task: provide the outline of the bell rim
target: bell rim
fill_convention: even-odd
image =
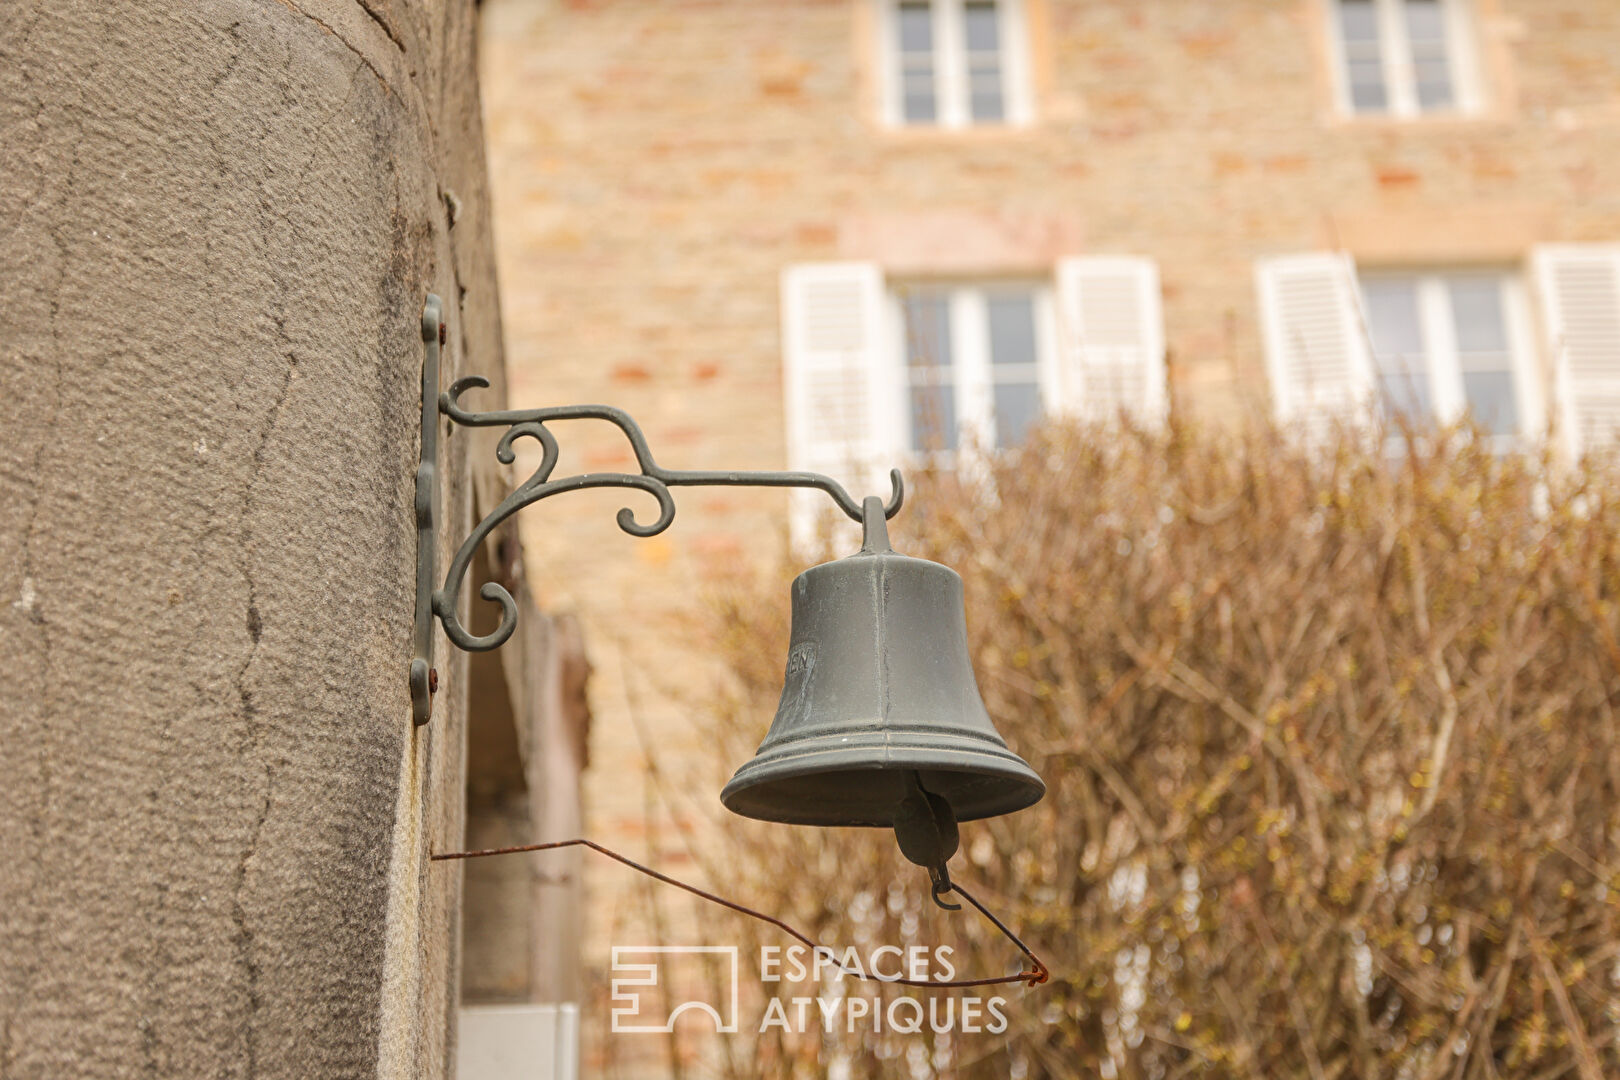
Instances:
[[[765,750],[739,768],[721,792],[721,802],[731,811],[750,818],[790,824],[887,827],[887,821],[849,822],[836,820],[834,815],[774,807],[767,811],[746,794],[779,782],[826,775],[918,771],[986,777],[1008,782],[1000,795],[965,806],[951,805],[958,821],[978,820],[1024,810],[1046,796],[1046,784],[1023,759],[1010,750],[979,738],[931,733],[926,740],[896,739],[893,732],[873,732],[838,737],[838,746],[824,745],[830,736],[819,736],[820,746],[795,745],[810,740],[797,740]],[[942,740],[967,742],[967,746],[941,745]]]

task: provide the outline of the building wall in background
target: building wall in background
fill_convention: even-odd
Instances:
[[[521,406],[604,400],[632,411],[667,467],[785,467],[781,274],[796,263],[854,260],[878,266],[889,279],[1048,279],[1064,256],[1131,255],[1153,259],[1160,277],[1170,405],[1179,413],[1223,421],[1272,408],[1255,264],[1272,256],[1344,250],[1363,268],[1502,267],[1528,279],[1536,245],[1620,241],[1620,8],[1607,0],[1471,0],[1463,5],[1481,94],[1469,116],[1349,117],[1339,105],[1327,0],[1024,0],[1032,121],[1022,128],[900,129],[883,122],[880,5],[867,0],[553,3],[540,0],[487,0],[483,8],[483,68],[513,400]],[[587,788],[588,826],[593,836],[678,865],[687,828],[701,833],[722,820],[714,783],[648,785],[648,751],[665,771],[706,758],[689,718],[716,689],[691,623],[709,573],[782,557],[789,498],[777,492],[681,491],[675,526],[651,542],[618,534],[612,515],[626,498],[580,494],[524,524],[540,596],[583,613],[600,676],[593,695],[597,772]],[[581,432],[563,439],[574,466],[630,467],[623,439]],[[589,954],[600,957],[620,907],[596,904]],[[609,896],[627,885],[617,869],[592,867],[590,881]],[[1537,371],[1550,383],[1554,358],[1538,334]]]

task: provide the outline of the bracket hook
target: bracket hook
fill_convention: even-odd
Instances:
[[[622,531],[642,539],[659,534],[672,523],[676,510],[671,488],[685,486],[805,488],[824,491],[846,515],[866,525],[868,538],[882,535],[882,521],[898,513],[905,497],[900,470],[889,472],[891,494],[887,503],[870,498],[864,508],[835,480],[822,474],[800,471],[710,471],[665,469],[656,462],[639,425],[624,410],[604,405],[575,405],[523,410],[470,411],[459,402],[464,390],[490,385],[481,375],[459,377],[442,395],[439,391],[439,367],[446,334],[443,303],[437,295],[429,294],[422,310],[421,329],[423,343],[421,448],[416,477],[415,509],[418,534],[416,613],[410,680],[414,723],[428,723],[438,680],[433,664],[433,620],[438,617],[450,642],[465,651],[485,651],[501,646],[514,634],[518,621],[517,603],[497,582],[484,583],[479,595],[502,606],[500,625],[488,634],[474,637],[461,622],[459,599],[462,580],[469,571],[478,547],[501,523],[525,507],[556,494],[593,488],[631,489],[651,496],[658,505],[658,517],[643,525],[629,508],[621,509],[616,519]],[[455,426],[506,428],[497,445],[497,458],[506,465],[514,462],[513,442],[528,437],[542,444],[542,459],[537,469],[482,519],[459,546],[437,589],[436,507],[438,426],[441,413]],[[552,476],[559,459],[557,439],[547,425],[555,420],[603,420],[618,427],[630,444],[638,471],[587,473],[557,478]]]

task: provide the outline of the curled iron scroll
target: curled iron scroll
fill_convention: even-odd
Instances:
[[[862,521],[862,507],[836,480],[819,473],[783,471],[702,471],[665,469],[657,464],[638,424],[624,410],[604,405],[573,405],[529,410],[469,411],[459,401],[465,391],[490,385],[484,376],[472,375],[457,380],[438,397],[438,410],[455,423],[470,427],[507,427],[496,447],[496,457],[505,465],[516,461],[515,441],[530,437],[542,444],[541,464],[471,531],[452,561],[442,587],[432,594],[432,607],[450,640],[466,651],[487,651],[503,645],[515,632],[518,614],[517,604],[504,587],[492,581],[481,586],[480,596],[502,607],[498,628],[485,635],[472,635],[457,616],[460,587],[480,543],[503,521],[525,507],[556,494],[593,488],[627,488],[646,492],[658,503],[658,516],[649,523],[639,522],[631,506],[621,508],[614,519],[621,530],[640,539],[658,535],[673,523],[676,507],[670,487],[683,486],[793,487],[824,491],[851,520]],[[626,435],[640,471],[587,473],[556,479],[552,477],[560,455],[557,438],[546,425],[552,421],[598,419],[614,424]],[[899,469],[890,470],[891,495],[883,510],[884,519],[894,517],[904,503],[904,483]]]

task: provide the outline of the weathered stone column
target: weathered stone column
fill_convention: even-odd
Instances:
[[[426,863],[427,849],[460,841],[466,664],[439,642],[444,687],[431,725],[413,731],[407,685],[414,575],[413,490],[420,389],[419,307],[429,289],[445,297],[450,328],[444,381],[473,369],[498,379],[478,404],[500,401],[501,356],[477,97],[472,0],[188,0],[184,3],[24,0],[7,6],[0,38],[0,675],[0,1076],[7,1080],[88,1076],[333,1077],[444,1075],[449,1058],[456,878]],[[446,534],[465,535],[471,484],[465,432],[449,437],[441,505]]]

